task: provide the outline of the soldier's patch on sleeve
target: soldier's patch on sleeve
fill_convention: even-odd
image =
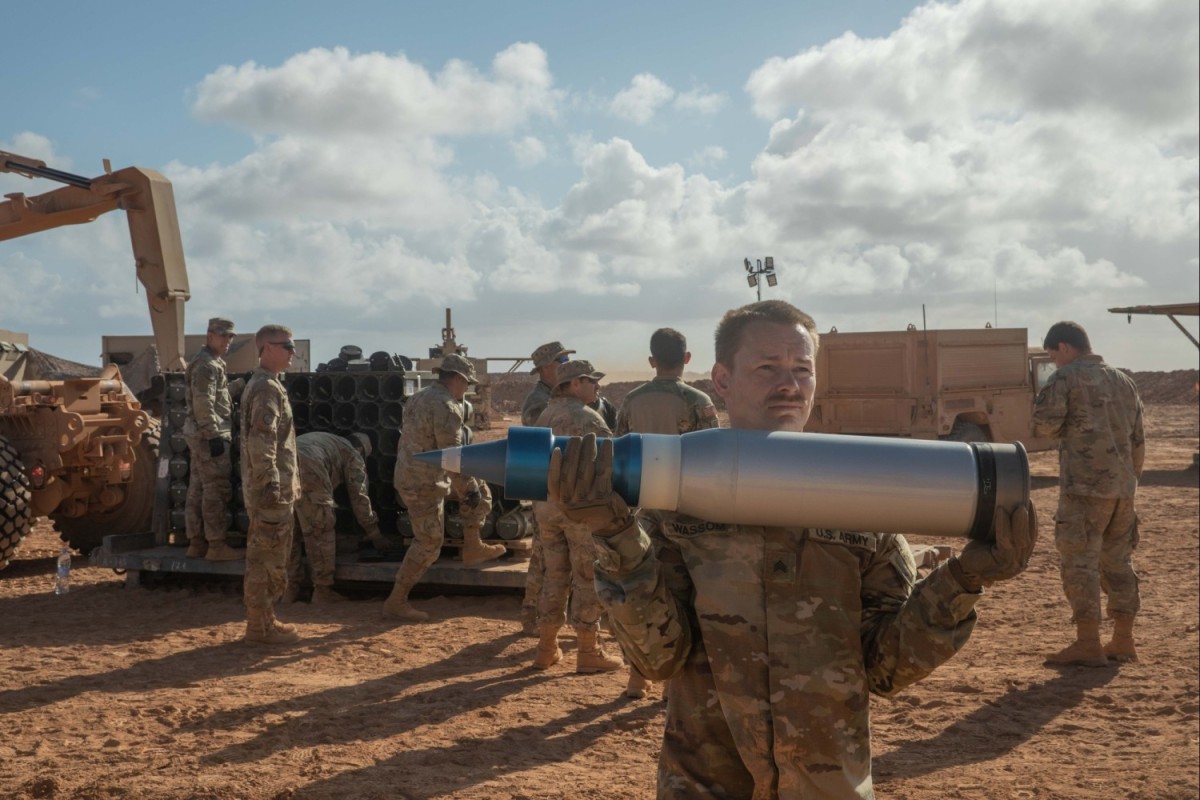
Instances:
[[[265,430],[272,431],[276,428],[278,420],[277,414],[272,410],[268,409],[259,414],[255,422],[255,427]]]

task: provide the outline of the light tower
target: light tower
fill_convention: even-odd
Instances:
[[[762,283],[764,276],[768,286],[773,287],[777,285],[777,278],[773,258],[769,256],[764,259],[757,259],[754,265],[749,258],[744,258],[744,265],[747,275],[748,286],[757,288],[757,298],[761,303],[762,297]]]

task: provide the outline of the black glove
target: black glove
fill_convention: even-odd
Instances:
[[[225,451],[226,443],[223,438],[217,437],[208,440],[208,445],[210,456],[214,458],[220,457]]]
[[[624,530],[632,520],[632,513],[622,497],[615,492],[612,485],[613,457],[612,439],[606,437],[598,450],[595,435],[590,433],[581,438],[572,436],[565,451],[557,447],[552,452],[548,478],[548,500],[558,505],[563,514],[573,521],[587,525],[595,535],[612,535]]]
[[[994,517],[994,541],[989,542],[973,540],[966,545],[960,554],[949,561],[952,572],[966,590],[976,591],[997,581],[1007,580],[1021,573],[1027,566],[1037,541],[1038,525],[1036,510],[1031,499],[1027,506],[1018,507],[1011,515],[1003,509],[997,508]]]

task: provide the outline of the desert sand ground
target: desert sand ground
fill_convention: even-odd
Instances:
[[[53,595],[56,535],[41,524],[0,579],[0,798],[184,798],[195,800],[278,798],[646,798],[654,796],[655,765],[665,708],[656,691],[639,701],[622,698],[624,675],[576,676],[571,670],[573,641],[563,664],[545,673],[529,669],[534,642],[518,630],[518,596],[433,596],[419,602],[433,616],[430,624],[397,626],[383,620],[380,593],[335,606],[284,605],[279,616],[300,626],[302,643],[276,650],[239,643],[244,612],[237,593],[215,589],[126,588],[123,578],[76,555],[70,594]],[[1069,641],[1071,630],[1051,538],[1057,467],[1055,454],[1033,455],[1034,496],[1041,513],[1041,541],[1026,575],[988,591],[974,636],[963,651],[922,683],[891,700],[873,699],[875,772],[879,797],[909,800],[1047,798],[1197,798],[1200,751],[1198,723],[1198,472],[1188,469],[1197,446],[1197,407],[1191,404],[1148,406],[1149,456],[1140,496],[1142,545],[1135,559],[1145,598],[1138,626],[1141,662],[1119,668],[1051,670],[1041,658]]]

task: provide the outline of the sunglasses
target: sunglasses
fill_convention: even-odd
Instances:
[[[560,364],[566,363],[570,360],[569,355],[565,354],[556,358],[556,362]]]
[[[296,346],[293,340],[289,339],[281,342],[268,342],[267,344],[279,346],[280,347],[291,352],[295,352]]]

